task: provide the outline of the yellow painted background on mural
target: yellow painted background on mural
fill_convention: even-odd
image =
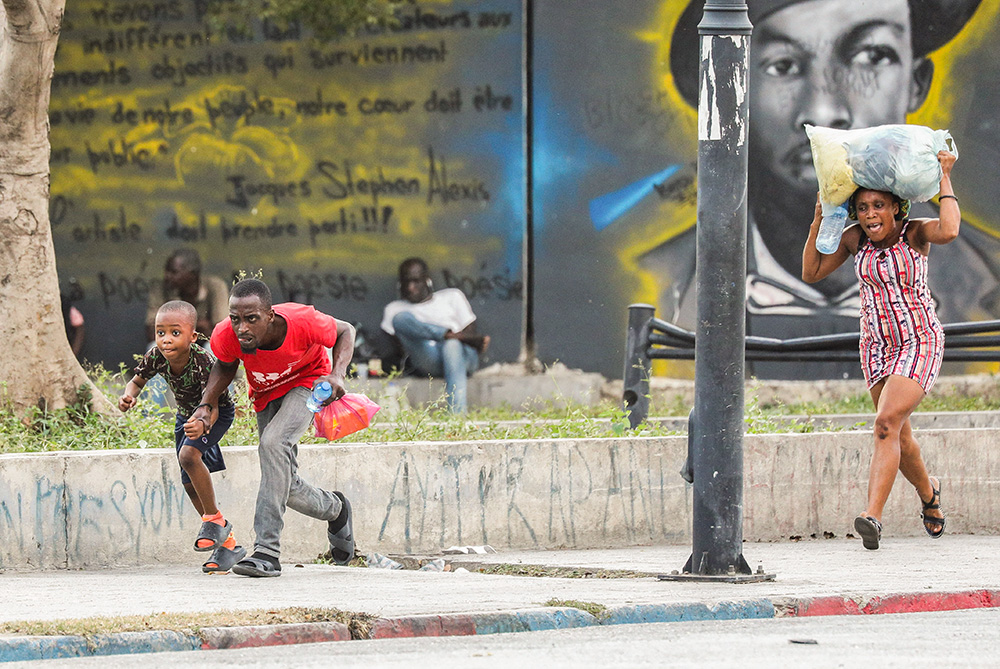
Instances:
[[[679,93],[669,66],[670,38],[687,3],[665,0],[661,5],[649,29],[635,34],[638,40],[655,45],[652,78],[657,91],[665,91],[671,117],[665,142],[675,155],[686,156],[693,163],[697,157],[697,110],[690,107]],[[627,272],[638,277],[638,287],[631,301],[657,305],[659,292],[656,276],[639,268],[638,260],[645,253],[695,225],[697,210],[691,202],[678,204],[666,201],[659,204],[656,214],[650,217],[648,225],[631,225],[618,244],[620,261]],[[657,362],[657,371],[660,372],[665,363]]]
[[[935,73],[927,99],[919,109],[908,116],[907,122],[937,128],[949,128],[955,119],[955,110],[961,102],[960,93],[975,84],[976,69],[972,66],[976,50],[987,44],[996,44],[1000,38],[1000,0],[984,0],[973,17],[955,39],[929,56],[935,65]],[[655,45],[651,77],[658,90],[666,91],[672,119],[664,141],[672,153],[693,162],[697,159],[697,112],[680,95],[670,69],[670,38],[688,2],[664,0],[648,29],[635,33],[636,40]],[[644,223],[621,227],[628,230],[608,232],[624,271],[637,278],[631,301],[657,305],[660,293],[657,276],[639,266],[638,261],[642,256],[696,224],[697,208],[693,203],[662,202]],[[685,377],[693,375],[693,365],[687,362],[673,361],[654,361],[654,372],[658,375]],[[994,235],[999,233],[973,212],[963,210],[964,218],[973,225]],[[1000,367],[992,362],[969,365],[969,372],[997,371]],[[958,135],[960,129],[951,128]]]
[[[417,239],[422,253],[432,265],[472,265],[486,258],[502,258],[507,240],[490,231],[478,233],[466,220],[494,210],[506,185],[486,170],[496,157],[476,150],[460,152],[434,144],[451,133],[449,123],[502,132],[506,126],[502,114],[471,111],[473,84],[463,71],[457,33],[447,30],[376,35],[321,46],[306,41],[231,43],[217,35],[212,46],[110,54],[86,53],[83,29],[93,23],[92,12],[109,6],[101,0],[75,2],[69,11],[70,27],[59,47],[51,110],[60,121],[52,126],[53,167],[52,194],[71,201],[67,222],[54,227],[58,246],[88,248],[71,238],[69,226],[88,227],[92,212],[110,222],[120,209],[141,227],[147,242],[152,220],[176,215],[179,224],[195,230],[203,218],[213,247],[208,257],[232,256],[232,265],[277,266],[310,262],[329,268],[351,268],[351,272],[394,273],[395,261],[412,254]],[[342,207],[361,221],[363,208],[391,206],[391,234],[322,234],[310,245],[306,222],[338,221]],[[395,46],[442,52],[444,62],[354,65],[346,63],[365,45],[370,49]],[[433,148],[439,170],[446,163],[448,181],[484,186],[490,199],[470,197],[442,204],[440,197],[428,204],[430,157]],[[280,237],[257,242],[220,241],[222,225],[261,226],[271,221],[298,222],[299,237]],[[342,190],[349,162],[353,181],[387,179],[419,184],[411,195],[358,193],[341,198],[324,197],[321,189]],[[235,190],[228,178],[239,176],[249,183],[282,186],[308,181],[311,195],[250,196],[247,208],[225,203]],[[92,166],[87,150],[107,149],[109,145],[149,154],[150,168]],[[184,86],[175,86],[176,78],[152,79],[153,67],[203,61],[211,54],[215,71],[206,76],[188,76]],[[111,64],[129,69],[131,83],[72,87],[65,83],[71,73],[108,70]],[[454,114],[423,111],[423,104],[434,90],[441,98],[457,87],[462,88],[463,110]],[[161,21],[162,32],[196,33],[205,29],[191,17],[192,2],[136,3],[180,7],[189,21]],[[142,109],[164,109],[166,100],[173,111],[191,110],[174,124],[142,121]],[[346,115],[330,110],[314,116],[296,110],[298,105],[316,100],[318,93],[328,105],[343,101]],[[384,100],[407,112],[362,115],[358,104],[366,98]],[[135,254],[108,254],[105,267],[134,267]],[[118,108],[138,110],[138,122],[113,123],[112,115]],[[96,119],[86,124],[67,122],[67,115],[93,108]],[[311,66],[313,51],[342,63],[319,69]],[[129,22],[101,27],[97,34],[105,33],[151,23]],[[223,113],[223,106],[240,104],[247,101],[244,115]],[[171,249],[149,242],[148,255],[165,256]],[[319,161],[329,161],[325,169],[342,183],[334,185],[318,167]],[[241,59],[247,67],[221,68],[222,61],[237,62]],[[451,0],[435,0],[432,4],[446,12]],[[512,90],[516,103],[512,115],[520,108],[519,90]]]

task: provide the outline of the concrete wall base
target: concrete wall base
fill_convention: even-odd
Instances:
[[[688,441],[682,436],[511,442],[479,442],[303,445],[299,450],[300,475],[320,486],[343,491],[352,501],[359,552],[431,554],[453,545],[489,545],[501,549],[578,548],[690,542],[692,488],[678,476]],[[0,455],[0,569],[90,569],[162,563],[199,565],[208,556],[191,551],[200,520],[180,486],[178,466],[172,449]],[[776,541],[829,533],[840,538],[852,530],[853,517],[864,508],[872,438],[869,432],[749,435],[745,439],[744,538],[749,541]],[[917,435],[930,471],[940,477],[949,533],[997,534],[1000,509],[1000,453],[996,429],[918,430]],[[239,543],[252,546],[252,516],[259,476],[255,448],[230,446],[224,449],[229,470],[215,475],[219,505],[234,524]],[[325,524],[288,511],[283,536],[283,562],[311,561],[327,549]],[[911,485],[899,477],[883,519],[886,536],[922,535],[918,498]]]
[[[574,405],[592,406],[600,403],[606,382],[602,375],[569,369],[559,364],[551,366],[544,373],[528,374],[523,365],[509,364],[505,365],[495,364],[477,372],[468,379],[467,395],[470,408],[509,408],[521,410],[536,410]],[[350,380],[350,391],[366,394],[380,404],[389,415],[399,408],[436,406],[446,407],[444,379],[413,376],[393,378],[358,378]]]

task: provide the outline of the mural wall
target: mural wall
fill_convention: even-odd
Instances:
[[[750,140],[747,323],[750,334],[784,337],[858,329],[856,280],[850,267],[816,285],[800,282],[802,248],[818,190],[802,123],[846,128],[906,122],[951,129],[961,152],[953,177],[965,220],[959,241],[931,252],[931,284],[943,322],[1000,318],[999,192],[993,185],[1000,129],[993,83],[1000,73],[997,0],[893,0],[887,3],[851,0],[749,0],[750,19],[754,23],[750,67]],[[631,0],[625,13],[619,5],[595,0],[576,0],[570,13],[561,2],[536,2],[535,122],[534,153],[537,251],[536,322],[541,356],[584,367],[599,354],[603,373],[620,376],[627,304],[637,301],[656,305],[658,315],[694,330],[696,180],[697,24],[704,10],[700,0]],[[861,376],[858,363],[805,365],[748,363],[748,372],[767,377]],[[659,364],[658,371],[681,375],[693,374],[692,363]],[[914,208],[914,216],[936,216],[934,203]]]
[[[149,286],[162,278],[165,259],[178,246],[192,246],[201,253],[207,272],[228,279],[236,272],[261,273],[279,299],[306,302],[346,320],[377,328],[383,306],[396,296],[396,268],[402,259],[417,254],[427,259],[437,286],[457,286],[468,294],[499,359],[515,358],[519,349],[524,202],[524,159],[522,145],[520,3],[516,0],[473,2],[425,2],[404,7],[401,25],[332,44],[316,44],[296,25],[284,30],[268,23],[216,28],[206,18],[206,0],[74,0],[68,3],[51,92],[52,216],[61,286],[81,299],[76,304],[88,319],[87,358],[113,364],[129,360],[146,345],[143,323]]]
[[[142,323],[146,290],[160,277],[165,256],[178,245],[195,245],[214,274],[261,270],[281,298],[313,303],[343,318],[373,325],[395,290],[395,265],[409,254],[427,257],[437,286],[460,286],[472,300],[483,330],[493,335],[491,362],[516,360],[521,330],[521,262],[525,227],[522,80],[532,77],[534,324],[540,359],[619,377],[628,303],[654,303],[660,316],[694,329],[696,182],[697,25],[703,0],[534,0],[532,7],[534,59],[522,76],[521,3],[514,0],[407,3],[402,27],[330,45],[315,45],[302,31],[257,24],[251,34],[214,30],[204,21],[205,0],[72,1],[58,56],[52,106],[53,223],[62,286],[77,280],[88,323],[115,323],[113,334],[90,336],[85,352],[91,359],[123,360],[143,346]],[[747,330],[753,334],[786,337],[857,329],[857,291],[850,267],[814,286],[799,282],[801,251],[817,190],[802,123],[850,128],[906,121],[951,130],[961,153],[953,175],[964,218],[960,240],[931,252],[931,284],[944,322],[1000,318],[1000,194],[994,186],[1000,128],[995,82],[1000,76],[1000,0],[752,0]],[[860,376],[857,363],[804,366],[748,365],[759,376]],[[691,363],[658,363],[657,372],[690,376]],[[935,216],[934,202],[914,207],[914,216]]]

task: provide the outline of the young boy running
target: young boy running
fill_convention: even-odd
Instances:
[[[218,508],[210,473],[226,469],[218,443],[234,421],[235,407],[227,391],[223,392],[208,418],[188,419],[197,410],[215,359],[208,349],[208,337],[196,331],[197,312],[190,303],[174,300],[161,305],[155,317],[155,347],[149,350],[134,370],[135,374],[119,399],[119,410],[126,411],[135,405],[137,396],[148,381],[159,373],[164,377],[174,394],[178,407],[175,426],[175,441],[183,486],[203,521],[193,549],[200,552],[214,551],[203,567],[204,572],[226,572],[246,555],[246,550],[236,544],[231,525]]]

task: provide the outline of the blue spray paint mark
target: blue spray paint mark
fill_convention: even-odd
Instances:
[[[603,166],[618,167],[621,163],[620,157],[612,151],[601,146],[579,131],[574,121],[574,110],[559,105],[555,100],[550,72],[543,66],[535,68],[534,100],[532,106],[534,121],[532,136],[533,146],[531,154],[534,196],[533,201],[533,222],[536,234],[540,237],[549,225],[556,225],[566,184],[581,182],[585,175]],[[536,55],[536,65],[554,60],[544,54],[545,46],[542,42]]]
[[[654,186],[664,183],[680,169],[681,165],[675,164],[659,172],[636,181],[618,190],[600,196],[591,200],[589,204],[590,216],[595,229],[602,230],[635,206],[644,198],[654,191]]]

